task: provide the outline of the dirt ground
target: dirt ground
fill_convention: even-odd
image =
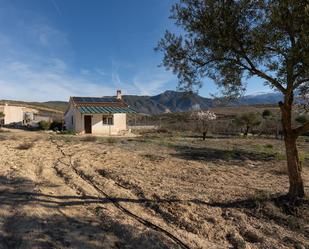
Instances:
[[[0,132],[0,206],[0,248],[171,248],[309,248],[309,200],[305,199],[292,205],[283,197],[288,188],[288,178],[286,174],[283,143],[279,140],[256,138],[209,138],[203,141],[195,137],[165,134],[155,134],[134,138],[106,138],[60,135],[49,133],[16,131]],[[303,163],[303,174],[307,195],[309,191],[309,142],[303,139],[299,143],[300,152]]]

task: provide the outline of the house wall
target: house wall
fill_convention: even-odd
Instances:
[[[4,113],[5,115],[4,119],[4,123],[5,125],[15,123],[22,123],[23,121],[23,107],[15,106],[11,106],[7,105],[0,107],[0,111]]]
[[[71,103],[67,112],[64,117],[64,121],[66,128],[66,130],[71,130],[80,133],[84,131],[84,121],[82,116],[80,112],[79,112]],[[73,123],[72,121],[73,118]]]
[[[118,132],[124,131],[127,129],[126,120],[126,114],[124,113],[115,113],[117,114],[113,114],[114,118],[114,124],[112,125],[103,125],[103,123],[102,118],[103,114],[93,114],[89,116],[92,116],[92,134],[112,135],[116,135],[120,133]],[[81,134],[85,133],[84,126],[84,117],[85,115],[80,113],[75,107],[71,105],[64,118],[65,123],[67,131],[68,130],[72,130],[76,132]],[[72,122],[72,116],[73,118],[73,125]]]
[[[95,134],[114,135],[120,134],[118,133],[127,129],[126,120],[126,114],[124,113],[115,113],[114,115],[113,113],[114,119],[114,124],[112,125],[103,125],[102,118],[103,115],[102,114],[98,114],[92,115],[92,133]]]
[[[72,117],[74,114],[74,109],[72,105],[70,104],[68,111],[65,113],[64,118],[64,123],[67,131],[68,130],[75,130],[74,127],[74,123],[75,123],[73,119],[73,125],[72,122]]]

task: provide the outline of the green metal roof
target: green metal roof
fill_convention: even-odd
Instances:
[[[136,113],[134,110],[128,107],[111,107],[93,106],[81,106],[83,107],[78,107],[78,110],[83,114],[96,114],[113,113]]]

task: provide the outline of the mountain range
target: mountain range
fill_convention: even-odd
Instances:
[[[152,114],[157,114],[165,112],[181,112],[188,111],[194,109],[205,109],[218,106],[218,101],[211,98],[206,98],[199,95],[195,93],[188,93],[173,91],[168,90],[160,94],[153,96],[123,95],[124,101],[139,113]],[[282,99],[282,95],[279,93],[261,93],[254,95],[248,95],[241,98],[235,101],[229,102],[226,104],[229,106],[252,105],[269,104],[276,104]]]
[[[160,94],[153,96],[125,95],[122,96],[124,101],[132,108],[139,113],[150,114],[157,114],[167,112],[180,112],[189,111],[193,109],[205,109],[218,106],[218,101],[211,98],[206,98],[194,93],[187,93],[168,90]],[[255,95],[248,95],[236,101],[227,103],[228,106],[253,105],[268,104],[277,104],[282,99],[282,95],[279,93],[260,93]],[[0,105],[5,103],[5,102],[18,105],[31,106],[39,108],[47,108],[59,111],[65,111],[69,103],[65,101],[30,102],[2,100],[0,101]]]

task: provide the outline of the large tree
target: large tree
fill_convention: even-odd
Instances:
[[[208,77],[214,80],[222,90],[223,94],[236,97],[245,90],[245,79],[252,76],[256,76],[262,79],[267,85],[283,94],[283,99],[279,104],[282,116],[282,124],[285,142],[289,179],[290,185],[288,194],[292,197],[304,197],[304,187],[301,175],[301,167],[298,155],[296,141],[299,135],[309,130],[309,122],[293,128],[292,121],[292,112],[295,95],[301,94],[307,97],[309,85],[309,0],[181,0],[172,7],[171,16],[178,27],[176,35],[166,30],[165,36],[159,41],[157,49],[164,53],[163,65],[178,75],[180,85],[183,89],[190,90],[196,86],[200,86],[204,78]]]

